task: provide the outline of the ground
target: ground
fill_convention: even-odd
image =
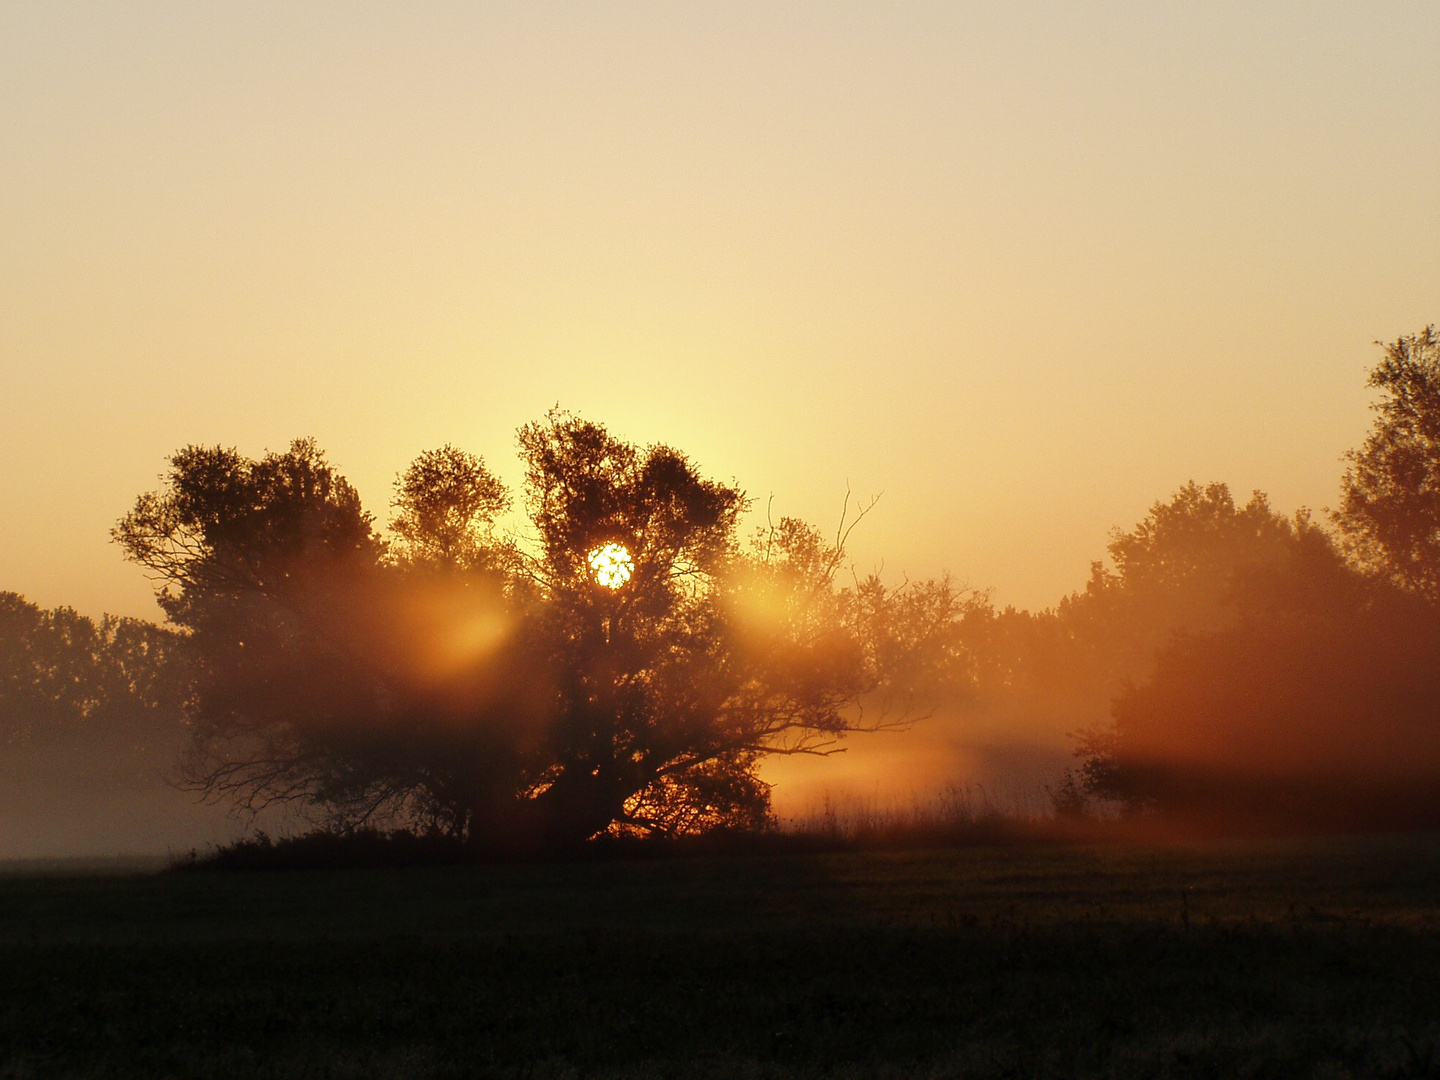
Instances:
[[[361,871],[48,875],[0,876],[0,1078],[45,1077],[1081,1077],[1440,1076],[1440,838],[1394,838],[1238,844],[1202,850],[1077,846],[665,859]]]

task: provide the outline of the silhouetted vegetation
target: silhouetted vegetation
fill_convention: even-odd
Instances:
[[[170,746],[177,728],[184,677],[176,670],[177,636],[172,632],[141,620],[106,616],[99,624],[67,607],[44,610],[13,593],[0,592],[0,746],[32,746],[55,749],[80,747],[139,753],[158,740]]]
[[[1115,704],[1116,725],[1087,764],[1093,790],[1155,812],[1234,829],[1340,830],[1397,829],[1440,826],[1440,668],[1440,622],[1432,611],[1374,599],[1364,605],[1281,610],[1252,617],[1217,635],[1185,635],[1160,653],[1152,680],[1122,695]]]
[[[1110,566],[1095,562],[1087,586],[1047,612],[981,609],[970,612],[963,624],[963,641],[975,675],[974,710],[996,714],[1019,731],[1084,732],[1108,728],[1113,700],[1127,688],[1150,677],[1157,653],[1179,632],[1206,633],[1222,629],[1237,619],[1245,585],[1270,568],[1287,565],[1298,545],[1323,543],[1323,532],[1303,515],[1292,521],[1275,514],[1263,494],[1255,493],[1246,505],[1237,506],[1226,484],[1199,485],[1192,482],[1181,488],[1168,502],[1155,504],[1147,518],[1129,532],[1116,532],[1109,546]]]
[[[712,855],[744,856],[1046,843],[1117,836],[1107,823],[1054,817],[1040,809],[1037,801],[998,800],[980,787],[952,785],[901,805],[881,805],[861,800],[827,800],[813,815],[764,828],[720,828],[677,834],[613,830],[581,843],[527,851],[510,848],[477,849],[456,835],[436,832],[420,834],[408,829],[318,829],[278,838],[261,831],[205,852],[193,851],[173,864],[178,870],[288,870],[314,868],[361,868],[434,865],[481,861],[511,862],[530,857],[567,860],[634,859]]]
[[[1384,359],[1371,371],[1367,385],[1382,392],[1382,399],[1373,407],[1377,415],[1373,431],[1361,449],[1348,454],[1350,465],[1343,480],[1343,500],[1335,518],[1355,560],[1365,569],[1433,602],[1440,602],[1440,339],[1433,325],[1418,334],[1405,336],[1384,347]]]
[[[151,754],[188,740],[182,774],[199,793],[249,814],[280,805],[321,826],[311,853],[390,834],[390,851],[563,852],[595,837],[771,834],[776,825],[756,766],[765,755],[833,752],[847,732],[896,726],[934,709],[1027,738],[1076,738],[1079,768],[1049,781],[1051,828],[1146,818],[1221,831],[1435,827],[1440,821],[1440,592],[1440,349],[1433,327],[1387,346],[1369,381],[1382,395],[1370,439],[1349,457],[1340,509],[1325,520],[1277,514],[1260,491],[1239,505],[1225,484],[1186,484],[1127,532],[1117,531],[1084,588],[1041,613],[994,608],[987,595],[939,579],[889,588],[874,576],[844,579],[846,522],[831,539],[793,518],[769,524],[746,544],[737,535],[746,498],[737,487],[707,480],[674,448],[630,446],[599,426],[559,412],[520,430],[528,533],[499,527],[512,496],[478,457],[450,446],[424,453],[397,477],[387,541],[351,486],[308,439],[254,461],[231,449],[191,446],[175,454],[161,490],[142,496],[114,532],[127,555],[155,576],[169,626],[41,608],[0,593],[0,730],[5,745]],[[977,834],[974,820],[952,827],[943,817],[882,829],[897,842],[959,842]],[[1011,834],[1033,828],[1033,814],[1009,814]]]
[[[66,607],[45,610],[12,593],[0,593],[0,859],[54,855],[155,853],[173,847],[221,841],[232,832],[227,823],[172,786],[177,761],[190,739],[182,708],[187,683],[183,644],[176,633],[142,620],[111,617],[93,620]]]
[[[945,582],[892,591],[871,579],[840,587],[843,535],[832,544],[801,522],[783,518],[743,550],[735,535],[745,497],[734,487],[703,480],[683,456],[666,446],[638,448],[616,440],[600,426],[557,413],[519,433],[534,546],[497,537],[493,525],[508,496],[478,458],[449,447],[421,456],[398,481],[393,548],[380,539],[354,491],[310,441],[254,462],[223,448],[190,447],[175,455],[164,490],[143,496],[115,532],[128,555],[163,581],[159,602],[183,636],[194,677],[188,706],[197,741],[189,775],[198,790],[251,809],[287,802],[321,810],[342,831],[380,822],[458,838],[481,850],[564,847],[611,830],[672,834],[767,826],[769,791],[754,775],[760,755],[822,752],[847,731],[895,723],[902,713],[883,709],[946,667],[946,631],[958,600]],[[598,556],[625,560],[616,579],[599,577]]]
[[[1245,528],[1216,531],[1216,515],[1186,489],[1168,506],[1158,504],[1134,534],[1117,538],[1111,550],[1122,570],[1136,547],[1170,548],[1164,534],[1227,536],[1229,569],[1208,591],[1222,601],[1219,625],[1186,627],[1158,650],[1152,675],[1116,696],[1113,725],[1091,728],[1081,738],[1087,793],[1121,802],[1130,812],[1144,811],[1224,830],[1328,830],[1433,827],[1440,823],[1440,620],[1434,582],[1440,579],[1440,520],[1433,491],[1440,474],[1440,352],[1432,329],[1389,346],[1370,383],[1385,392],[1373,434],[1344,479],[1345,502],[1336,517],[1347,549],[1301,514],[1288,523],[1254,501],[1244,515],[1220,514]],[[1167,569],[1184,559],[1161,558]]]

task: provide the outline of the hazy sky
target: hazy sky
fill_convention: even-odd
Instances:
[[[421,450],[449,441],[477,452],[514,480],[514,429],[558,403],[637,441],[667,441],[782,512],[833,525],[846,490],[885,495],[852,547],[862,567],[926,577],[946,569],[1018,606],[1045,607],[1081,584],[1107,537],[1189,478],[1267,490],[1281,510],[1334,503],[1342,453],[1365,437],[1372,346],[1440,319],[1440,3],[536,3],[4,3],[0,9],[0,585],[44,604],[151,615],[148,585],[108,541],[108,529],[187,442],[222,443],[254,455],[313,434],[383,521],[394,475]]]

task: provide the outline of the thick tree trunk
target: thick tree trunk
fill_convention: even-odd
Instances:
[[[490,803],[475,806],[470,811],[467,843],[477,852],[524,854],[575,848],[603,831],[623,812],[625,800],[631,793],[627,786],[605,776],[583,775],[564,775],[541,794],[531,799],[508,799],[502,806]]]

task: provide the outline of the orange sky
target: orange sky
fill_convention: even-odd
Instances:
[[[666,440],[782,512],[833,525],[846,489],[885,496],[853,545],[862,568],[923,577],[947,570],[1018,606],[1045,607],[1081,584],[1107,538],[1189,478],[1269,491],[1278,509],[1334,502],[1342,452],[1364,439],[1372,347],[1440,317],[1440,4],[1059,3],[593,4],[46,4],[17,0],[0,6],[0,499],[0,585],[43,604],[153,615],[147,583],[108,541],[108,530],[181,444],[217,441],[253,454],[314,434],[382,519],[394,474],[420,451],[448,441],[480,453],[513,482],[515,429],[559,403],[638,441]]]

